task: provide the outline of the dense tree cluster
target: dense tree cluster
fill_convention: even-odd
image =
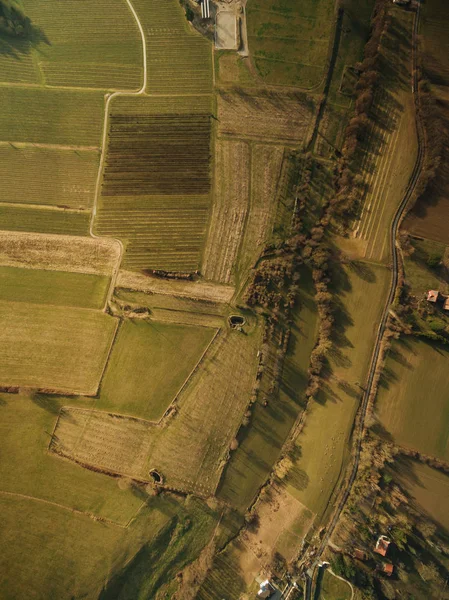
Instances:
[[[31,21],[25,14],[20,5],[14,0],[0,0],[0,30],[10,35],[23,37],[28,35],[31,30]]]

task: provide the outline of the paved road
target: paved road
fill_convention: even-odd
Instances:
[[[333,533],[347,501],[358,471],[366,414],[375,374],[380,354],[381,344],[386,327],[392,303],[394,299],[398,283],[399,269],[399,262],[398,249],[396,243],[397,235],[400,223],[405,210],[417,184],[422,167],[424,154],[422,125],[417,116],[419,99],[417,92],[418,87],[417,64],[417,41],[420,12],[420,4],[418,3],[413,32],[412,89],[415,102],[415,115],[418,143],[418,155],[404,196],[396,212],[390,227],[390,245],[392,253],[392,278],[389,293],[379,326],[369,372],[368,380],[359,410],[359,424],[354,434],[356,439],[355,444],[355,457],[348,482],[343,491],[334,513],[329,523],[325,534],[313,558],[318,561],[328,544],[330,538]],[[312,600],[312,585],[306,585],[305,600]]]

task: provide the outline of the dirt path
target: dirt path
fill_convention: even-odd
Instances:
[[[92,212],[89,229],[90,236],[95,239],[101,239],[103,236],[96,235],[93,230],[101,188],[102,175],[105,163],[107,144],[107,137],[109,121],[109,109],[111,101],[118,96],[138,96],[144,94],[147,86],[147,47],[145,35],[142,25],[136,12],[132,4],[131,0],[125,0],[132,13],[138,27],[141,36],[143,57],[143,82],[141,87],[137,92],[121,91],[115,92],[107,96],[105,108],[105,114],[102,141],[101,155],[97,178]],[[105,302],[104,310],[106,309],[113,293],[120,266],[123,258],[124,248],[121,240],[113,238],[107,238],[114,240],[119,247],[119,256],[115,267],[112,274],[110,287]]]

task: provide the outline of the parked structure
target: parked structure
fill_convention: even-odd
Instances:
[[[385,574],[390,577],[392,574],[394,570],[394,565],[390,563],[384,563],[382,569]]]

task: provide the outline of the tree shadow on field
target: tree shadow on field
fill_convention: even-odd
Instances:
[[[40,393],[35,393],[31,395],[31,400],[35,405],[51,414],[58,415],[62,406],[62,403],[60,399],[46,394]]]
[[[377,279],[375,271],[367,263],[356,261],[351,261],[348,265],[349,269],[361,279],[369,283],[376,283]]]
[[[21,60],[23,56],[26,56],[30,54],[32,50],[38,48],[42,43],[51,47],[51,43],[44,32],[41,28],[31,23],[30,22],[27,28],[22,35],[14,35],[6,31],[0,27],[0,56],[5,56],[17,60]]]

